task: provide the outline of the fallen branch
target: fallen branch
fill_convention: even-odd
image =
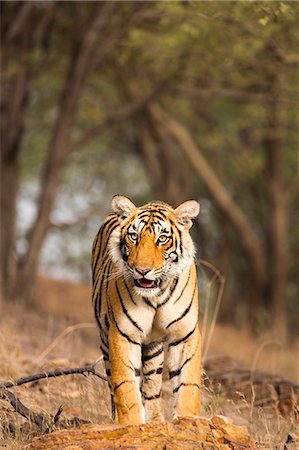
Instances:
[[[12,392],[5,389],[1,392],[0,393],[0,398],[5,399],[7,399],[13,407],[16,412],[17,412],[24,417],[29,420],[33,420],[36,425],[42,430],[45,428],[46,423],[46,419],[43,415],[34,413],[34,412],[25,406]]]
[[[32,421],[44,432],[48,432],[49,428],[48,423],[50,422],[43,415],[35,413],[27,407],[10,391],[7,388],[19,386],[27,383],[36,381],[40,379],[57,377],[62,375],[79,374],[85,375],[87,373],[91,373],[101,379],[107,381],[106,377],[98,373],[95,369],[95,364],[90,364],[82,367],[62,369],[58,369],[51,371],[46,371],[36,374],[23,377],[13,381],[0,384],[0,398],[9,401],[15,411],[27,419]],[[62,412],[62,406],[59,406],[58,410],[53,419],[53,424],[56,425]]]
[[[107,381],[106,377],[100,374],[95,370],[95,364],[91,364],[82,367],[72,368],[61,369],[57,369],[52,371],[47,371],[25,377],[23,377],[11,382],[7,382],[0,384],[0,389],[4,389],[16,386],[24,385],[23,384],[36,381],[40,379],[56,377],[64,375],[76,374],[80,374],[91,373],[96,376],[105,381]]]

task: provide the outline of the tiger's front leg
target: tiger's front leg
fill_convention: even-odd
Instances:
[[[140,385],[141,346],[137,343],[132,343],[125,337],[121,335],[117,329],[115,324],[111,324],[109,332],[109,354],[111,366],[111,376],[112,394],[115,405],[119,424],[123,425],[144,423],[144,411],[141,398]]]
[[[158,342],[156,341],[142,347],[143,372],[142,375],[142,396],[144,404],[145,414],[146,421],[156,421],[163,420],[161,405],[161,398],[162,378],[164,355],[163,342]]]
[[[178,335],[169,342],[168,347],[168,358],[167,358],[169,373],[169,378],[171,379],[174,398],[174,416],[195,416],[199,414],[200,398],[200,388],[201,372],[200,368],[201,346],[200,332],[197,324],[193,331],[189,332],[184,336]]]

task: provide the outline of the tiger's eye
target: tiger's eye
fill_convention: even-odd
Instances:
[[[169,237],[165,235],[161,235],[161,237],[160,235],[157,242],[160,244],[163,244],[167,242],[169,239]]]
[[[133,242],[137,241],[138,237],[138,234],[134,232],[133,233],[129,233],[128,235],[129,237]]]

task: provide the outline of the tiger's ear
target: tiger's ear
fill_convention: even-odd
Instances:
[[[114,195],[112,199],[112,207],[113,211],[117,214],[120,221],[121,221],[128,217],[131,213],[136,207],[127,197],[120,195]]]
[[[200,210],[200,206],[198,202],[194,200],[189,200],[184,202],[175,209],[174,211],[177,217],[178,222],[182,225],[187,229],[191,228],[192,224],[192,219],[193,219],[198,215]]]

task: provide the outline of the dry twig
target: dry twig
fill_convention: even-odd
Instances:
[[[80,374],[91,373],[96,376],[105,381],[107,381],[106,377],[98,373],[95,369],[95,364],[90,364],[82,367],[72,368],[60,369],[56,369],[52,371],[45,371],[37,374],[26,376],[28,377],[23,377],[11,382],[7,382],[0,384],[0,390],[16,386],[19,386],[23,384],[36,381],[40,379],[56,377],[64,375],[76,374]]]
[[[50,428],[46,425],[48,421],[43,415],[35,413],[27,407],[10,391],[7,388],[18,386],[41,379],[57,377],[62,375],[79,374],[85,375],[86,373],[90,373],[107,382],[107,378],[100,374],[95,369],[95,364],[90,364],[85,366],[74,368],[58,369],[51,371],[46,371],[36,374],[23,377],[13,381],[5,382],[0,385],[0,398],[9,401],[14,410],[25,418],[34,422],[44,433]],[[62,406],[60,405],[53,419],[53,424],[56,425],[62,412]]]
[[[24,417],[29,420],[33,420],[36,425],[41,429],[43,430],[45,428],[46,420],[44,416],[40,414],[35,413],[24,405],[12,392],[5,389],[3,392],[0,392],[0,398],[7,399],[13,407],[15,410],[17,412]]]

